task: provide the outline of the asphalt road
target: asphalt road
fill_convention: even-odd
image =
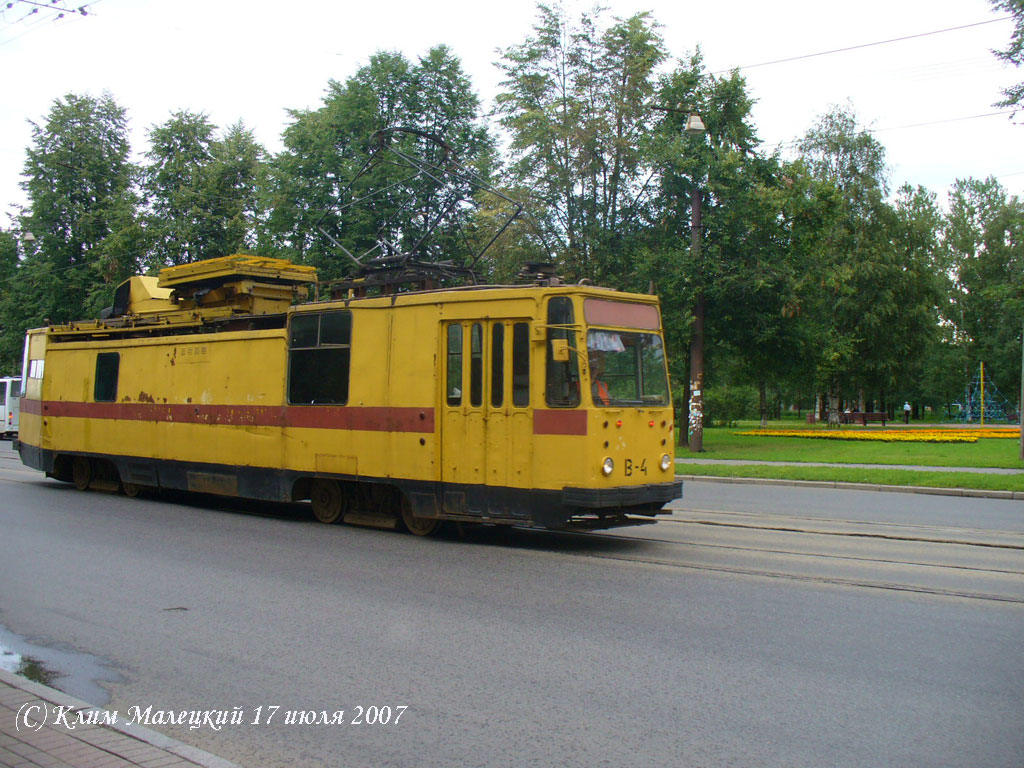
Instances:
[[[107,663],[107,708],[126,714],[132,706],[162,711],[242,710],[246,725],[158,729],[247,766],[1008,766],[1024,766],[1024,502],[692,482],[670,521],[593,536],[484,529],[427,540],[397,533],[312,523],[300,507],[265,507],[190,499],[133,499],[106,493],[83,493],[20,467],[0,444],[0,623],[37,643],[90,653]],[[286,722],[289,711],[333,714],[344,708],[346,724]],[[391,724],[352,724],[362,707],[362,719],[391,707]]]

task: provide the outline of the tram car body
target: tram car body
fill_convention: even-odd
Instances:
[[[313,270],[276,259],[234,256],[162,270],[160,279],[135,277],[120,287],[107,319],[36,329],[27,333],[19,450],[23,463],[80,487],[120,487],[131,496],[146,488],[166,488],[286,502],[310,499],[317,518],[395,527],[402,521],[413,533],[430,533],[441,520],[563,528],[601,528],[653,520],[683,489],[674,478],[674,428],[657,299],[588,286],[538,285],[431,290],[294,303],[295,292],[316,278]]]

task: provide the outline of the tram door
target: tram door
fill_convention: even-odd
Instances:
[[[532,428],[530,417],[529,324],[525,320],[491,319],[451,322],[443,328],[444,358],[441,431],[442,479],[445,484],[445,504],[447,511],[458,514],[508,516],[508,496],[499,489],[529,486],[529,444]]]

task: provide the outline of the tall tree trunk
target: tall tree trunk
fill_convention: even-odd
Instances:
[[[759,384],[760,428],[763,429],[767,428],[768,424],[766,385],[763,379]]]
[[[832,377],[829,384],[828,407],[828,420],[827,424],[829,428],[840,426],[839,419],[839,411],[840,405],[838,387],[838,381],[836,377]]]
[[[676,436],[677,442],[680,446],[688,444],[689,437],[688,432],[688,419],[690,396],[690,386],[688,381],[683,385],[683,396],[682,401],[678,406],[678,416],[676,420]]]

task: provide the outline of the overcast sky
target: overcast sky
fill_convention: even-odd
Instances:
[[[384,2],[225,0],[98,0],[87,5],[89,15],[53,20],[47,10],[25,18],[32,6],[19,1],[0,18],[0,64],[4,89],[0,115],[0,226],[7,226],[12,205],[25,200],[18,184],[31,134],[28,120],[43,122],[54,100],[70,92],[98,95],[107,90],[128,111],[135,153],[146,151],[146,131],[180,109],[206,113],[220,128],[242,120],[268,149],[278,152],[288,109],[318,107],[329,79],[345,80],[377,50],[398,50],[413,60],[441,42],[453,48],[486,105],[499,87],[498,51],[525,40],[536,19],[536,4],[523,0],[489,3],[476,0],[392,0]],[[1024,72],[999,63],[990,50],[1007,46],[1013,22],[999,21],[929,36],[924,33],[999,19],[988,0],[862,0],[856,3],[821,0],[738,0],[698,3],[675,0],[606,0],[610,16],[625,17],[646,9],[659,22],[670,56],[678,60],[700,45],[710,72],[740,67],[757,102],[754,113],[761,140],[769,147],[798,139],[831,105],[848,103],[885,146],[894,188],[905,182],[924,185],[944,198],[954,178],[995,176],[1014,194],[1024,194],[1024,113],[1016,122],[994,105],[1007,85],[1024,79]],[[910,36],[914,39],[765,66],[749,65]],[[592,3],[566,2],[573,16]]]

